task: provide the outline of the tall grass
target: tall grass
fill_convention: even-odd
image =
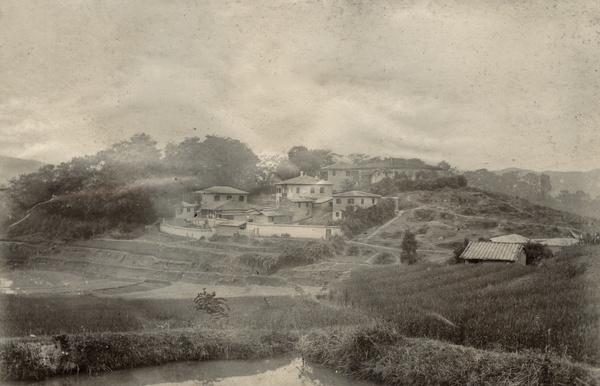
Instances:
[[[423,265],[412,267],[388,267],[356,271],[332,293],[332,298],[342,304],[353,306],[371,315],[376,315],[392,323],[400,333],[413,337],[427,337],[479,348],[511,351],[531,349],[548,352],[593,364],[600,364],[599,316],[586,289],[585,264],[563,257],[539,267],[508,265],[463,265],[445,266]]]
[[[298,346],[303,358],[311,362],[327,366],[345,375],[388,385],[520,385],[528,386],[547,385],[597,385],[600,380],[587,366],[578,365],[551,354],[527,352],[521,353],[502,353],[446,344],[428,339],[403,337],[395,328],[393,324],[375,324],[377,325],[315,330],[301,337]]]

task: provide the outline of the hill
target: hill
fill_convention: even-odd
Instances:
[[[548,238],[571,237],[570,230],[581,232],[592,232],[595,220],[570,213],[534,204],[518,197],[488,192],[472,188],[438,190],[436,191],[418,191],[399,194],[399,216],[380,229],[371,231],[361,237],[360,242],[390,247],[399,249],[404,231],[409,229],[416,234],[419,254],[429,261],[443,261],[450,257],[455,246],[467,238],[472,241],[490,238],[502,235],[516,233],[529,238]]]
[[[594,198],[600,196],[600,169],[596,169],[585,172],[570,171],[566,172],[554,171],[548,171],[538,172],[526,169],[512,168],[498,170],[493,172],[501,175],[512,172],[516,172],[520,175],[526,175],[530,173],[538,175],[544,174],[549,176],[552,187],[551,194],[555,197],[561,190],[566,190],[573,193],[579,190],[584,191]]]
[[[12,178],[16,177],[21,174],[25,174],[33,172],[39,169],[44,163],[34,160],[22,159],[11,157],[4,156],[0,155],[0,186],[4,185]]]

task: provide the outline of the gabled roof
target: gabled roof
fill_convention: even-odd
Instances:
[[[424,162],[419,159],[388,158],[388,159],[382,161],[374,162],[356,166],[357,169],[409,169],[432,170],[443,170],[439,167],[425,164]]]
[[[379,195],[361,191],[347,191],[349,192],[338,193],[333,195],[333,197],[363,197],[376,198],[380,198],[383,196]]]
[[[305,176],[300,176],[290,179],[276,183],[276,185],[333,185],[333,184],[323,180],[320,180],[314,177],[303,175]]]
[[[227,200],[229,201],[212,203],[201,207],[201,210],[209,210],[228,211],[226,210],[233,211],[243,211],[258,210],[258,208],[254,206],[250,205],[245,202],[241,202],[236,200]]]
[[[248,195],[249,193],[244,191],[227,186],[214,186],[205,189],[194,192],[195,193],[202,194],[206,193],[213,194],[229,194]]]
[[[264,210],[259,212],[265,216],[270,216],[277,217],[284,216],[288,215],[284,212],[273,210]]]
[[[507,261],[514,262],[519,258],[519,254],[523,249],[523,245],[518,243],[508,243],[486,242],[470,242],[459,258],[470,260],[479,260],[502,261]]]
[[[520,235],[516,234],[508,234],[510,235],[505,235],[491,238],[490,240],[493,242],[502,243],[526,243],[530,241],[530,239]]]
[[[346,162],[339,162],[337,163],[332,165],[326,166],[321,168],[321,170],[347,170],[356,169],[356,165],[353,165]]]

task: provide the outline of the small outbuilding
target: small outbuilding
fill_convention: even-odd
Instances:
[[[469,263],[494,262],[517,263],[515,264],[526,265],[526,256],[523,244],[519,243],[482,242],[470,242],[461,255],[460,258]]]

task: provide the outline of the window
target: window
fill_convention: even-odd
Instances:
[[[189,213],[191,210],[191,208],[186,208],[186,211]]]
[[[298,207],[301,208],[301,203],[298,203]]]
[[[325,191],[324,187],[320,187],[320,192],[322,195]]]
[[[315,193],[315,188],[313,187],[310,188],[310,193],[313,194]]]
[[[239,201],[244,201],[244,196],[239,196]]]
[[[336,212],[336,217],[339,217],[339,212]]]
[[[354,199],[348,199],[348,204],[354,204]]]
[[[334,171],[336,170],[332,171],[332,176],[336,176],[336,171]]]
[[[277,193],[282,193],[282,191],[281,187],[277,187]]]
[[[227,200],[231,200],[232,198],[232,196],[227,196]]]
[[[220,201],[220,195],[215,195],[214,197],[214,201]]]
[[[268,216],[268,222],[274,222],[274,216]]]
[[[300,193],[300,189],[298,186],[296,189],[296,193],[299,194]]]
[[[361,204],[364,204],[364,199],[361,199]]]
[[[309,207],[309,203],[307,201],[306,206],[307,207]]]
[[[337,198],[336,200],[336,204],[341,204],[341,200],[342,202],[341,198]]]
[[[372,200],[372,204],[375,204],[375,200],[376,201],[374,197]]]
[[[350,177],[351,176],[351,172],[350,171],[346,171],[346,177]]]

